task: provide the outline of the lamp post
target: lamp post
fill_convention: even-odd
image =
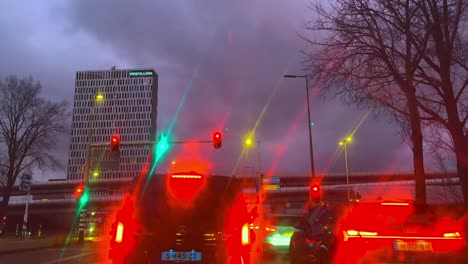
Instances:
[[[87,146],[85,160],[84,181],[86,186],[87,185],[89,181],[90,166],[91,144],[91,140],[93,132],[93,130],[92,132],[94,120],[95,110],[95,106],[100,103],[104,100],[104,95],[101,93],[95,93],[94,96],[91,107],[90,111],[91,113],[89,117],[88,125]]]
[[[258,183],[259,181],[258,190],[258,207],[259,221],[258,226],[259,224],[259,230],[258,239],[259,243],[256,248],[259,248],[259,256],[261,257],[263,254],[263,243],[265,235],[264,233],[265,231],[264,215],[265,213],[263,201],[264,192],[263,183],[263,175],[261,171],[261,149],[260,140],[254,140],[256,141],[254,142],[258,144]],[[250,135],[245,141],[245,146],[249,147],[253,145],[254,141]]]
[[[258,145],[258,172],[260,175],[261,171],[261,149],[260,140],[255,140],[255,144],[256,142]],[[245,145],[249,147],[254,143],[254,139],[253,141],[250,137],[245,140]]]
[[[309,138],[310,158],[311,173],[313,180],[315,177],[315,169],[313,152],[312,133],[311,126],[312,126],[310,110],[309,86],[308,81],[308,76],[306,75],[293,75],[287,74],[289,75],[284,75],[285,78],[305,78],[306,86],[307,105],[308,111],[308,126]]]
[[[350,136],[349,135],[346,139],[339,142],[339,145],[344,147],[345,161],[345,171],[347,183],[347,191],[348,201],[350,201],[350,192],[349,181],[348,162],[347,145],[352,142],[352,137]]]

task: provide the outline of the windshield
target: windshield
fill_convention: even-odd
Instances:
[[[183,188],[186,184],[192,186],[195,184],[189,180],[185,183],[182,181],[178,184],[174,186],[167,184],[167,178],[163,177],[153,177],[146,188],[144,192],[140,193],[140,198],[137,202],[138,217],[142,225],[150,229],[154,229],[155,225],[160,226],[170,226],[183,223],[175,223],[182,220],[184,225],[191,225],[200,229],[221,228],[225,224],[225,219],[231,210],[235,210],[239,216],[246,216],[247,212],[240,186],[238,181],[232,180],[228,177],[208,176],[197,192],[188,199],[179,199],[170,188]]]
[[[300,217],[298,216],[273,216],[267,220],[270,225],[277,226],[295,226],[298,222],[300,219]]]
[[[374,225],[377,224],[402,224],[407,221],[409,217],[415,213],[414,206],[410,204],[388,204],[386,205],[382,203],[362,203],[354,205],[350,211],[347,219],[351,222],[358,222],[365,225],[370,224]]]

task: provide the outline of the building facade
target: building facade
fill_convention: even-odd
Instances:
[[[79,71],[76,74],[71,137],[67,175],[67,179],[72,180],[84,179],[87,150],[88,143],[95,144],[101,144],[110,143],[112,135],[118,135],[121,143],[118,153],[111,152],[108,146],[92,147],[89,156],[89,179],[106,179],[131,178],[140,175],[149,161],[150,145],[127,145],[123,143],[150,141],[156,140],[156,132],[158,92],[158,74],[152,69],[111,69],[113,70]]]

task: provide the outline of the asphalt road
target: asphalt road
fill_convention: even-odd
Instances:
[[[108,250],[108,241],[94,241],[92,242],[86,242],[80,245],[72,245],[65,248],[53,248],[8,254],[4,254],[0,255],[0,263],[10,264],[8,263],[17,264],[53,264],[57,263],[72,264],[84,263],[95,264],[105,264],[110,263],[107,256]],[[279,256],[272,256],[266,257],[258,264],[278,264],[289,263],[288,259],[284,256],[277,255]]]

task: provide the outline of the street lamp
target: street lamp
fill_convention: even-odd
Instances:
[[[347,146],[348,144],[352,142],[352,138],[353,137],[349,136],[344,140],[340,141],[339,144],[340,146],[344,146],[345,162],[345,171],[347,182],[347,190],[348,202],[350,199],[350,195],[349,180],[348,163]]]
[[[286,78],[305,78],[306,84],[307,107],[308,109],[308,127],[309,137],[310,157],[310,162],[312,178],[315,178],[315,169],[313,151],[312,135],[311,126],[315,125],[316,124],[311,122],[310,111],[310,106],[309,91],[308,86],[309,88],[308,80],[308,76],[306,75],[292,75],[288,74],[283,76]]]
[[[85,168],[84,181],[87,186],[89,179],[90,166],[91,144],[91,140],[93,132],[92,130],[93,128],[94,119],[95,113],[95,109],[96,105],[98,105],[104,100],[104,96],[103,94],[99,92],[95,92],[94,95],[93,101],[91,107],[91,114],[89,118],[88,125],[87,146],[85,161]]]
[[[258,172],[260,176],[261,174],[261,155],[260,140],[255,140],[255,144],[256,142],[258,145]],[[251,147],[254,142],[250,137],[245,140],[245,144],[247,147]]]
[[[244,142],[247,147],[251,147],[254,142],[258,144],[258,193],[258,209],[259,221],[258,226],[259,224],[260,231],[258,235],[258,241],[264,241],[265,233],[264,235],[265,230],[264,207],[263,200],[264,192],[263,179],[263,175],[261,171],[261,149],[260,140],[253,140],[252,137],[252,133]],[[259,244],[260,252],[260,257],[263,253],[263,244]]]

